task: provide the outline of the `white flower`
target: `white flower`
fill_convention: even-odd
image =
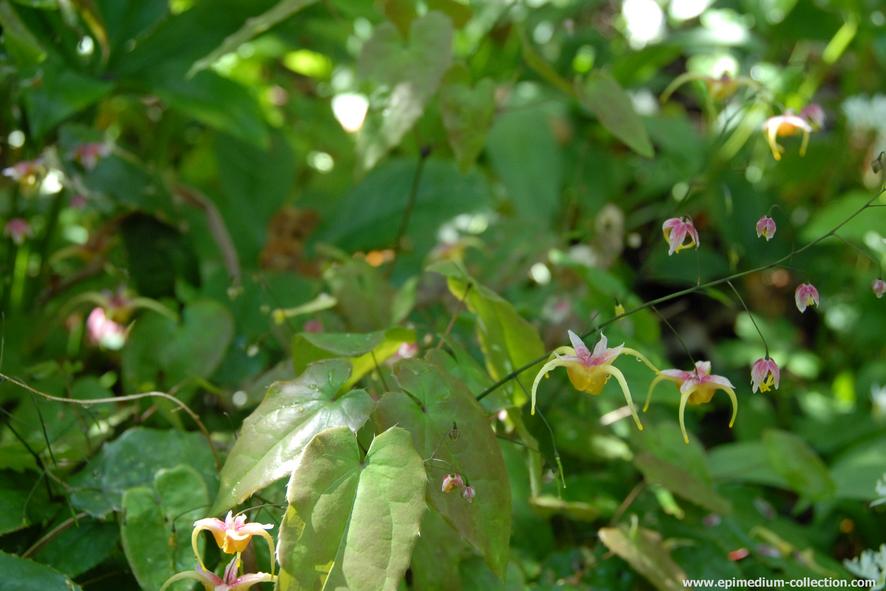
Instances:
[[[886,586],[886,543],[880,546],[879,551],[870,550],[866,550],[859,556],[850,560],[844,560],[843,564],[848,570],[860,578],[876,581],[874,586],[867,588],[877,591],[884,589]]]

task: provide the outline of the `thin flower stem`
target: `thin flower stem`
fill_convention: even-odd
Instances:
[[[585,339],[616,321],[651,307],[676,299],[755,273],[767,270],[780,265],[795,256],[815,246],[831,236],[874,203],[886,190],[884,188],[858,209],[829,231],[812,241],[772,262],[678,291],[644,302],[621,315],[610,319],[581,335],[581,339]],[[480,400],[525,371],[544,361],[548,357],[548,353],[545,354],[514,370],[478,394],[476,399]]]
[[[759,335],[764,346],[765,353],[765,357],[769,359],[769,349],[768,344],[752,313],[751,312],[740,294],[731,281],[726,282],[733,291],[750,318],[754,327]]]
[[[662,322],[664,322],[674,335],[692,362],[694,367],[696,362],[687,345],[679,333],[663,315],[658,310],[655,306],[651,306],[651,310],[657,315]]]
[[[833,236],[865,257],[874,263],[878,267],[880,276],[884,275],[883,274],[883,270],[882,263],[867,251],[847,240],[838,234],[834,233]]]

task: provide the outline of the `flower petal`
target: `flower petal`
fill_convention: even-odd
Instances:
[[[570,330],[569,329],[568,335],[576,354],[580,358],[591,358],[591,351],[584,342],[577,334]]]

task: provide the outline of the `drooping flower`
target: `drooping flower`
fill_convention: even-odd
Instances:
[[[125,342],[126,336],[126,328],[108,316],[103,307],[96,307],[90,313],[86,320],[87,336],[91,342],[103,348],[111,350],[118,350],[122,348]]]
[[[872,283],[872,290],[875,296],[879,299],[883,297],[884,293],[886,293],[886,282],[881,278],[876,278]]]
[[[802,283],[795,289],[795,302],[798,309],[801,313],[804,313],[808,306],[819,306],[819,294],[815,286],[809,283]]]
[[[650,385],[644,407],[644,412],[648,409],[653,391],[657,384],[663,381],[670,381],[677,385],[681,396],[679,408],[679,423],[685,444],[689,442],[684,419],[686,404],[699,405],[709,402],[717,390],[723,390],[731,399],[733,410],[729,425],[731,429],[737,415],[738,403],[734,387],[727,378],[711,374],[711,365],[709,361],[696,362],[694,371],[686,371],[671,369],[660,371]]]
[[[784,114],[768,118],[763,125],[763,129],[775,160],[780,160],[784,149],[777,141],[778,136],[790,136],[799,134],[803,135],[801,146],[799,152],[802,157],[805,153],[808,144],[809,136],[813,129],[807,120],[802,117],[797,115],[790,111],[786,111]]]
[[[169,578],[163,585],[159,591],[163,591],[176,582],[187,579],[195,580],[201,583],[205,591],[245,591],[260,583],[267,582],[275,582],[278,577],[268,573],[252,573],[238,576],[238,569],[239,557],[234,557],[225,569],[224,576],[220,577],[214,573],[206,570],[202,565],[193,571],[181,572]]]
[[[450,473],[445,476],[442,481],[441,490],[444,493],[449,493],[457,489],[465,488],[465,483],[463,477],[459,474],[454,474]]]
[[[224,521],[216,518],[204,518],[195,522],[192,534],[192,545],[195,555],[199,558],[197,543],[199,535],[203,530],[211,532],[219,548],[225,553],[230,554],[234,553],[238,554],[244,551],[250,542],[253,536],[259,536],[265,539],[270,551],[270,556],[274,557],[274,544],[273,540],[266,530],[273,529],[273,524],[262,524],[254,522],[248,522],[245,514],[235,516],[229,511]]]
[[[688,218],[669,218],[663,223],[662,228],[664,237],[669,246],[668,256],[685,249],[698,248],[700,244],[698,233],[692,221]],[[685,241],[689,238],[688,242]]]
[[[471,503],[476,495],[475,489],[471,486],[466,486],[462,494],[463,498],[469,503]]]
[[[768,216],[764,215],[756,222],[756,234],[758,238],[762,237],[769,241],[774,237],[777,229],[774,219]]]
[[[31,236],[32,229],[29,223],[26,219],[19,217],[8,219],[4,227],[4,234],[8,237],[18,246],[22,245],[27,237]]]
[[[25,184],[32,184],[36,182],[37,178],[43,171],[43,164],[40,158],[28,161],[20,161],[2,170],[3,175],[15,181]]]
[[[752,365],[751,372],[752,392],[766,392],[772,389],[778,389],[780,381],[780,370],[775,361],[768,357],[757,359]]]
[[[86,196],[82,194],[76,194],[71,197],[69,204],[71,208],[75,209],[80,210],[85,208],[88,202],[88,200]]]
[[[609,349],[607,338],[602,334],[592,352],[576,333],[568,331],[572,346],[559,347],[553,351],[549,360],[541,369],[535,378],[531,391],[531,410],[534,415],[537,389],[540,382],[550,371],[558,367],[565,367],[570,381],[577,390],[594,395],[599,394],[610,377],[614,377],[619,384],[637,428],[642,430],[643,426],[636,411],[628,385],[622,372],[611,364],[622,354],[632,355],[653,371],[658,371],[644,356],[635,350],[622,345]]]
[[[78,145],[73,151],[72,156],[74,160],[83,166],[86,170],[90,170],[94,169],[100,159],[109,155],[111,151],[111,146],[103,142],[93,142]]]

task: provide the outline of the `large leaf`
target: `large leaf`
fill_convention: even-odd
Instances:
[[[0,577],[2,577],[2,590],[7,591],[81,591],[81,588],[72,581],[60,573],[49,567],[23,558],[0,551]]]
[[[17,476],[14,471],[0,471],[0,536],[27,527],[29,523],[27,508],[29,497],[34,484],[27,479]]]
[[[464,386],[431,363],[415,359],[402,361],[396,366],[396,376],[400,391],[386,393],[377,406],[375,416],[381,428],[399,425],[408,429],[419,452],[429,460],[427,468],[429,479],[427,496],[432,506],[471,544],[482,554],[490,566],[499,576],[503,576],[507,564],[511,523],[511,498],[504,461],[486,413]],[[477,493],[472,503],[468,503],[458,492],[442,493],[441,486],[444,475],[458,471]]]
[[[576,85],[577,94],[583,105],[596,115],[602,125],[617,138],[640,155],[651,159],[654,155],[654,150],[642,121],[633,108],[631,98],[608,72],[598,70],[589,75],[583,85]]]
[[[419,526],[426,507],[424,496],[427,479],[422,459],[413,447],[410,433],[394,426],[375,438],[363,460],[355,435],[346,428],[331,429],[318,434],[310,443],[292,473],[287,492],[288,508],[280,529],[278,554],[281,565],[279,588],[283,591],[320,588],[353,591],[395,591],[409,563],[413,547],[419,534]]]
[[[62,63],[49,59],[40,64],[39,83],[31,83],[22,93],[30,127],[33,135],[39,138],[45,135],[54,127],[69,117],[91,105],[111,91],[112,84],[82,75]]]
[[[642,575],[660,591],[677,591],[685,588],[681,582],[686,576],[680,567],[671,559],[669,551],[664,547],[658,533],[641,528],[631,531],[621,528],[604,528],[599,531],[600,539],[610,550],[623,559]]]
[[[492,168],[503,182],[517,214],[525,219],[538,221],[546,225],[551,223],[559,205],[563,176],[563,156],[552,129],[549,112],[545,108],[528,106],[515,109],[498,116],[488,136],[486,146]]]
[[[227,53],[233,52],[244,43],[266,31],[278,23],[284,20],[318,0],[282,0],[260,15],[247,19],[239,29],[224,39],[222,43],[208,54],[195,62],[188,72],[189,77],[210,66]]]
[[[217,484],[214,460],[206,439],[198,433],[169,430],[155,430],[138,427],[129,430],[112,442],[105,444],[102,449],[71,482],[73,489],[70,500],[74,506],[97,517],[103,517],[112,511],[122,509],[121,499],[125,490],[151,484],[159,470],[173,468],[184,463],[195,469],[202,477],[208,489],[213,490]]]
[[[292,351],[296,375],[302,373],[310,363],[324,359],[339,357],[349,358],[352,365],[351,376],[343,385],[344,389],[350,388],[362,377],[384,361],[395,354],[403,344],[414,343],[416,338],[415,329],[396,327],[387,330],[361,334],[351,333],[300,333],[293,336]]]
[[[545,355],[545,347],[537,331],[530,323],[520,316],[510,303],[468,276],[463,270],[451,263],[433,265],[429,270],[447,276],[449,289],[456,298],[463,301],[471,312],[478,316],[477,333],[489,373],[496,381],[515,370]],[[516,381],[519,387],[509,386],[514,388],[512,403],[518,406],[527,403],[536,367],[531,367],[521,373]]]
[[[661,459],[647,452],[643,452],[635,457],[634,462],[649,483],[661,485],[668,490],[716,513],[722,514],[729,513],[731,509],[729,502],[715,492],[711,486],[680,466]]]
[[[836,493],[836,487],[825,464],[817,454],[808,446],[804,440],[788,432],[772,430],[764,432],[763,440],[771,466],[777,473],[785,479],[790,487],[804,498],[817,501],[831,498]]]
[[[123,548],[133,572],[142,588],[148,591],[158,591],[165,581],[175,573],[196,568],[197,563],[191,548],[190,535],[194,521],[204,516],[209,503],[206,485],[199,473],[189,466],[181,465],[175,468],[158,472],[151,487],[138,487],[127,490],[122,497],[123,514],[120,525]],[[179,583],[174,589],[186,590],[193,586],[188,583]]]
[[[367,420],[374,403],[364,390],[354,390],[339,396],[340,391],[351,375],[351,365],[348,360],[336,359],[318,362],[310,366],[296,380],[272,384],[262,402],[250,416],[244,420],[239,438],[231,451],[221,472],[219,492],[210,514],[219,513],[242,501],[259,490],[291,473],[305,447],[316,434],[331,427],[346,427],[356,432]]]
[[[84,518],[80,518],[74,524],[49,541],[34,554],[35,560],[52,567],[70,577],[76,577],[90,570],[105,560],[116,551],[120,540],[119,529],[116,523]]]
[[[44,60],[46,56],[46,51],[31,31],[26,26],[8,0],[2,0],[0,4],[0,24],[3,30],[3,38],[7,53],[21,66],[27,66],[36,64]]]
[[[376,27],[371,38],[363,47],[358,67],[362,75],[376,84],[381,92],[375,93],[363,127],[358,136],[357,145],[363,169],[370,169],[392,148],[398,145],[403,137],[423,114],[425,105],[436,91],[451,61],[452,26],[449,19],[440,13],[432,11],[413,21],[410,28],[409,40],[405,43],[394,25],[387,22]]]

